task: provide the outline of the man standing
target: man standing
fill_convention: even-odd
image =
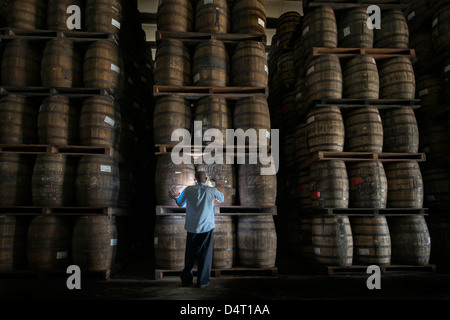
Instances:
[[[214,199],[221,203],[225,200],[222,192],[214,187],[210,187],[206,185],[207,178],[206,173],[202,171],[198,171],[195,175],[197,181],[197,185],[187,187],[182,191],[181,195],[172,190],[169,191],[169,196],[175,200],[178,206],[182,207],[186,205],[186,215],[185,228],[187,232],[186,248],[185,253],[185,265],[180,277],[184,287],[193,284],[193,275],[192,270],[196,261],[198,274],[197,279],[197,285],[200,287],[208,286],[210,277],[213,252],[213,231],[215,227],[214,214]]]

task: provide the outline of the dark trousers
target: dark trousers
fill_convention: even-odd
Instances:
[[[185,265],[180,277],[183,284],[188,284],[193,282],[193,276],[192,269],[197,261],[197,285],[203,285],[209,282],[210,277],[213,253],[213,230],[210,231],[203,233],[193,233],[187,232],[185,255]]]

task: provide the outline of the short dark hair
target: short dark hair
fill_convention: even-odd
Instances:
[[[195,177],[197,181],[198,182],[202,182],[207,180],[206,172],[202,171],[196,171],[195,176]]]

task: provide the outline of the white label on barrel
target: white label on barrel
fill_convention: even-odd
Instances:
[[[111,166],[107,165],[101,165],[100,167],[100,171],[103,172],[111,172],[111,168],[112,170]]]
[[[195,81],[193,82],[198,82],[200,79],[200,74],[196,74],[193,79]]]
[[[303,28],[303,33],[302,31],[303,36],[307,33],[309,32],[309,26],[307,26],[304,30]]]
[[[313,116],[309,117],[307,120],[307,124],[308,124],[314,121],[315,119],[315,117]]]
[[[270,139],[270,132],[268,131],[266,131],[266,138]]]
[[[419,92],[419,96],[421,97],[427,94],[428,94],[428,89],[426,89],[428,88],[424,89],[420,91]]]
[[[115,71],[116,73],[120,73],[120,68],[117,66],[113,64],[111,64],[111,70]]]
[[[156,236],[154,239],[154,244],[157,245],[158,243],[158,239]]]
[[[68,257],[68,253],[67,251],[63,251],[61,252],[57,252],[56,258],[59,259],[66,259]]]
[[[313,72],[314,72],[314,66],[312,66],[308,69],[307,74],[308,75]]]
[[[450,70],[450,65],[447,65],[444,69],[444,73],[449,72]]]
[[[360,248],[359,250],[359,254],[362,255],[368,255],[370,254],[369,249],[365,248]]]
[[[407,19],[408,21],[415,17],[415,13],[413,10],[407,17]]]
[[[104,122],[112,126],[116,125],[115,124],[115,121],[107,116],[106,116],[104,120]]]
[[[207,4],[213,3],[213,0],[204,0],[204,4],[206,5]]]
[[[347,27],[343,29],[343,34],[345,38],[347,36],[351,33],[350,28],[350,27]]]
[[[120,22],[112,18],[111,24],[117,28],[120,29],[121,25]]]
[[[258,18],[258,24],[262,26],[263,27],[265,27],[265,22],[260,18]]]
[[[264,65],[264,68],[267,73],[269,73],[269,70],[267,65]]]
[[[112,246],[116,246],[117,244],[117,239],[110,239],[110,245]]]
[[[375,65],[376,64],[376,60],[372,57],[372,61]]]
[[[381,122],[382,121],[380,115],[378,115],[378,120]]]
[[[435,27],[438,22],[438,18],[435,18],[432,23],[432,27]]]
[[[320,255],[320,248],[314,248],[314,253],[318,255]]]

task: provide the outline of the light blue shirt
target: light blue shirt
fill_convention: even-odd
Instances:
[[[208,232],[215,228],[214,211],[214,199],[218,200],[220,203],[224,201],[224,194],[215,188],[207,186],[205,183],[199,183],[196,185],[186,187],[181,194],[176,200],[177,204],[181,207],[186,206],[186,214],[185,227],[186,231],[193,233],[201,233]]]

